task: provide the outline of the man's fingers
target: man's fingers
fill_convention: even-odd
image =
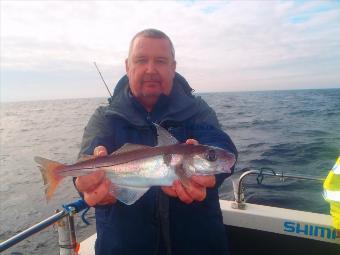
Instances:
[[[214,187],[216,183],[216,179],[214,175],[202,176],[195,175],[191,177],[191,180],[200,185],[204,187],[210,187],[208,188]]]
[[[198,201],[202,201],[205,199],[206,195],[206,188],[192,181],[188,181],[190,182],[186,185],[184,187],[183,184],[179,181],[175,181],[173,185],[173,186],[168,187],[168,186],[161,187],[164,192],[168,195],[172,197],[179,197],[180,200],[184,202],[189,204],[195,200]]]
[[[107,149],[103,146],[97,146],[94,150],[93,155],[84,155],[77,161],[80,162],[85,161],[90,159],[94,159],[94,158],[108,155]]]
[[[205,187],[198,184],[192,181],[190,181],[188,186],[186,186],[184,187],[187,193],[193,200],[198,201],[202,201],[205,199],[206,195],[206,189]]]
[[[187,139],[186,142],[186,144],[190,144],[197,145],[199,144],[197,140],[193,139]]]
[[[94,150],[94,156],[99,157],[105,156],[109,154],[108,153],[105,147],[103,146],[97,146]]]
[[[107,205],[115,203],[117,201],[115,197],[109,194],[103,199],[103,200],[96,204],[99,205]]]
[[[94,172],[85,176],[83,176],[77,177],[76,181],[75,182],[77,189],[81,192],[88,192],[94,189],[103,181],[105,176],[105,172],[102,170],[98,170]]]
[[[193,198],[187,193],[183,186],[180,182],[181,181],[176,180],[173,185],[180,200],[187,204],[189,204],[193,202]]]
[[[90,192],[85,192],[84,194],[84,198],[86,202],[89,206],[93,206],[99,203],[104,200],[109,193],[110,187],[110,181],[106,179],[105,181],[104,181],[95,188],[95,189]]]
[[[108,179],[105,178],[105,172],[102,170],[98,170],[94,172],[85,176],[81,176],[76,179],[75,184],[78,190],[84,193],[84,198],[88,205],[93,206],[97,204],[105,204],[112,203],[116,201],[115,197],[109,194],[111,183]],[[93,156],[86,157],[86,159],[99,157],[106,156],[108,153],[104,146],[98,146],[94,149]]]
[[[77,189],[81,192],[89,192],[95,189],[103,180],[105,176],[105,172],[102,170],[98,170],[94,172],[85,176],[81,176],[77,178],[75,182]],[[108,154],[106,148],[103,146],[97,146],[94,150],[94,151],[93,155],[89,156],[84,156],[78,161],[82,161],[98,157],[105,156]]]
[[[112,191],[112,184],[109,180],[109,185],[108,192],[104,198],[99,202],[98,201],[98,205],[103,205],[112,204],[116,202],[117,200]]]
[[[163,192],[172,197],[176,197],[178,196],[174,187],[172,186],[163,186],[160,188],[164,191]]]

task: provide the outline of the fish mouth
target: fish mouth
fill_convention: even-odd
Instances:
[[[220,164],[219,164],[217,168],[216,167],[216,172],[219,173],[229,173],[233,172],[231,170],[231,167],[234,166],[229,163],[231,162],[224,162]]]
[[[221,173],[231,173],[231,168],[228,166],[224,166],[221,171]]]

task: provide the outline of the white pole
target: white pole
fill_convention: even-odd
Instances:
[[[73,216],[68,215],[70,216],[65,217],[59,221],[57,223],[59,238],[60,255],[75,255],[77,254],[76,249],[76,244],[77,246],[74,228],[74,225]]]

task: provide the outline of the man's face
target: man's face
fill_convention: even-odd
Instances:
[[[149,107],[147,108],[153,107],[161,93],[168,95],[170,94],[175,73],[176,63],[171,53],[171,47],[169,41],[165,39],[142,37],[137,37],[134,41],[129,58],[126,61],[126,70],[132,93],[143,105]]]

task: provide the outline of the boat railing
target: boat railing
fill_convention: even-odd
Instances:
[[[57,223],[57,225],[59,236],[59,241],[60,255],[76,255],[80,245],[77,243],[74,225],[74,216],[75,214],[85,210],[82,216],[83,221],[87,224],[89,223],[85,219],[84,215],[89,208],[85,201],[82,199],[72,203],[64,205],[62,210],[58,210],[55,214],[23,231],[5,241],[0,243],[0,253],[47,227]],[[264,176],[270,176],[277,177],[282,179],[287,178],[299,179],[323,182],[325,179],[316,177],[304,175],[286,174],[282,172],[275,172],[274,170],[267,168],[262,168],[258,170],[250,168],[246,168],[241,171],[243,172],[238,179],[233,178],[235,200],[232,206],[235,209],[245,209],[246,207],[244,196],[244,187],[243,182],[246,177],[252,175],[256,175],[258,184],[262,183]]]
[[[77,254],[77,250],[79,249],[79,244],[77,243],[74,224],[74,216],[75,214],[85,210],[85,213],[89,208],[85,201],[81,199],[72,203],[64,205],[62,210],[57,210],[55,214],[44,220],[34,225],[12,237],[3,242],[0,243],[0,253],[6,250],[27,238],[51,225],[56,224],[58,229],[59,237],[59,241],[60,255],[72,255]],[[84,212],[82,218],[85,223],[88,224],[84,217]]]
[[[256,175],[257,183],[261,184],[265,176],[268,176],[277,177],[281,179],[282,182],[286,178],[288,178],[304,180],[309,180],[313,181],[322,182],[324,181],[324,179],[320,177],[316,177],[307,175],[300,175],[296,174],[284,173],[283,171],[279,172],[275,172],[273,169],[269,168],[262,168],[258,170],[256,169],[248,168],[244,168],[239,172],[243,172],[238,179],[233,178],[233,186],[234,190],[235,202],[231,204],[234,209],[245,209],[246,207],[244,196],[244,190],[245,190],[243,182],[246,177],[252,175]]]

